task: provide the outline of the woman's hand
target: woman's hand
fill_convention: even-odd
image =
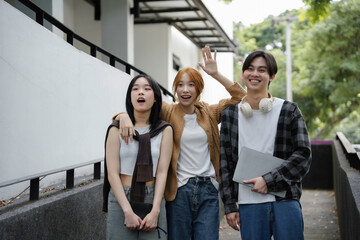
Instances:
[[[129,138],[131,143],[132,141],[133,143],[133,136],[136,135],[135,131],[134,126],[128,114],[126,113],[119,113],[115,119],[116,121],[117,119],[120,123],[119,124],[119,132],[120,136],[125,142],[127,145],[129,142]]]
[[[203,49],[202,47],[202,53],[204,61],[204,65],[200,62],[198,63],[201,68],[208,74],[211,76],[213,76],[218,73],[217,67],[216,56],[216,49],[214,53],[214,58],[212,58],[211,50],[209,46],[206,45]]]
[[[156,211],[151,211],[150,213],[146,215],[146,216],[143,220],[140,226],[140,229],[144,231],[151,231],[155,230],[158,224],[158,221],[159,213],[155,212]]]
[[[136,230],[140,229],[140,226],[142,222],[141,218],[138,216],[133,212],[132,213],[126,214],[125,215],[125,225],[128,229],[132,230]]]

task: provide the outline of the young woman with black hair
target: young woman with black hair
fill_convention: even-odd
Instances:
[[[153,231],[158,228],[167,231],[167,226],[165,208],[165,202],[163,198],[173,144],[173,131],[171,126],[167,123],[161,120],[159,116],[162,106],[162,99],[160,89],[158,85],[151,77],[144,75],[137,75],[130,83],[127,91],[126,100],[126,109],[137,133],[138,139],[126,145],[119,136],[119,130],[117,124],[112,124],[108,130],[106,144],[105,166],[106,166],[104,187],[105,205],[108,211],[107,220],[107,239],[159,239],[161,236],[160,231]],[[135,208],[133,204],[139,205],[142,209],[144,205],[151,206],[148,213],[142,218]],[[107,182],[111,185],[111,190],[106,188]],[[162,234],[164,239],[167,237]]]

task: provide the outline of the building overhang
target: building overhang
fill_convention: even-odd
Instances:
[[[229,37],[221,27],[220,25],[202,2],[201,0],[134,0],[134,6],[131,10],[131,13],[134,14],[134,24],[150,24],[167,23],[173,26],[197,46],[202,49],[206,44],[210,46],[212,50],[217,50],[217,52],[232,52],[237,53],[237,46]]]

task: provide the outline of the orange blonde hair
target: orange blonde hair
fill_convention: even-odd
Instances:
[[[184,68],[178,71],[178,72],[174,80],[173,85],[172,87],[174,96],[176,95],[177,86],[181,80],[182,76],[186,73],[190,81],[194,82],[194,83],[196,90],[197,96],[195,100],[195,102],[198,102],[200,99],[200,95],[202,92],[204,88],[204,81],[200,72],[194,68],[190,67],[186,68]]]

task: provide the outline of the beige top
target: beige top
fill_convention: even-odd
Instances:
[[[197,116],[197,121],[204,130],[208,138],[210,153],[210,159],[216,173],[217,181],[219,176],[220,143],[218,125],[221,121],[221,114],[222,110],[229,106],[240,102],[242,98],[246,95],[246,91],[237,83],[235,83],[226,89],[232,97],[229,99],[220,100],[219,103],[211,105],[201,101],[195,104],[195,112]],[[161,116],[161,118],[169,123],[173,126],[174,134],[174,143],[171,161],[169,169],[165,191],[165,197],[167,201],[172,201],[175,199],[177,191],[177,174],[176,176],[177,163],[180,152],[180,141],[185,123],[184,114],[179,104],[169,104],[163,101]]]

